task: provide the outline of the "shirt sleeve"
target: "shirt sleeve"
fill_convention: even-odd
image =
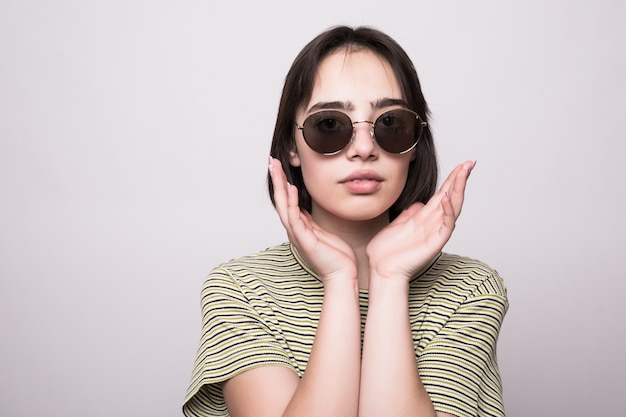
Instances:
[[[258,305],[263,301],[258,299],[250,288],[245,287],[226,270],[217,268],[206,280],[201,293],[202,319],[202,334],[191,380],[184,403],[183,411],[186,416],[228,416],[221,388],[221,383],[245,371],[256,367],[272,365],[293,368],[288,356],[264,314],[265,309]]]
[[[445,412],[461,417],[504,416],[501,381],[496,356],[496,345],[499,332],[508,304],[505,285],[501,278],[495,273],[486,278],[452,315],[440,331],[418,356],[418,366],[421,379],[437,411]]]

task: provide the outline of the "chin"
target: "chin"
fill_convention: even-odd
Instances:
[[[388,222],[389,218],[389,212],[387,208],[386,210],[378,211],[356,212],[357,211],[338,213],[337,212],[336,216],[346,221],[357,222],[366,222],[370,221],[383,219]]]
[[[334,218],[334,221],[359,222],[382,221],[386,223],[389,221],[389,214],[390,206],[383,204],[375,204],[371,201],[360,200],[347,202],[345,200],[343,205],[321,206],[313,207],[314,217],[326,218]]]

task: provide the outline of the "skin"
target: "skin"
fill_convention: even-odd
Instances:
[[[290,164],[301,167],[305,184],[313,200],[311,213],[299,210],[297,189],[287,182],[279,161],[270,158],[269,164],[277,212],[291,242],[310,267],[320,276],[325,288],[322,312],[308,366],[302,379],[288,368],[270,366],[258,368],[239,374],[223,384],[223,392],[232,417],[263,416],[450,416],[435,410],[419,378],[408,315],[408,292],[410,279],[430,264],[450,238],[462,207],[467,178],[476,163],[468,161],[456,167],[444,182],[441,188],[426,205],[414,203],[389,224],[388,210],[402,192],[413,153],[394,155],[381,150],[371,136],[368,124],[357,124],[351,143],[339,153],[331,156],[318,154],[307,146],[300,131],[296,131],[296,146],[291,155]],[[382,112],[398,106],[402,93],[388,63],[366,50],[348,52],[341,50],[329,56],[321,63],[311,101],[299,111],[297,121],[298,125],[321,104],[346,112],[353,121],[374,120]],[[361,356],[358,287],[369,288],[369,304]],[[356,176],[362,180],[375,176],[376,180],[347,184],[345,180]]]

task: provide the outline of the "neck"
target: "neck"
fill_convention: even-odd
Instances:
[[[368,244],[377,233],[389,223],[388,217],[388,213],[383,213],[382,215],[374,219],[358,221],[349,221],[342,219],[323,217],[313,215],[314,218],[318,225],[328,232],[336,235],[346,242],[352,249],[356,258],[359,288],[368,288],[369,276],[369,260],[366,254],[366,249]]]

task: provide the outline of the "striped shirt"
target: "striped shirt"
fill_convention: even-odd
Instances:
[[[324,290],[322,282],[300,259],[288,242],[255,254],[227,262],[214,269],[205,282],[201,295],[203,326],[200,344],[183,408],[185,416],[229,416],[221,390],[221,383],[244,371],[261,366],[282,366],[290,368],[300,377],[304,374],[312,347],[321,310]],[[411,280],[409,295],[410,322],[420,377],[437,411],[447,412],[461,417],[480,416],[504,416],[501,382],[496,359],[496,345],[500,327],[508,306],[504,282],[494,270],[479,261],[450,254],[442,253],[425,272]],[[368,304],[368,290],[360,289],[361,323],[364,330]]]

